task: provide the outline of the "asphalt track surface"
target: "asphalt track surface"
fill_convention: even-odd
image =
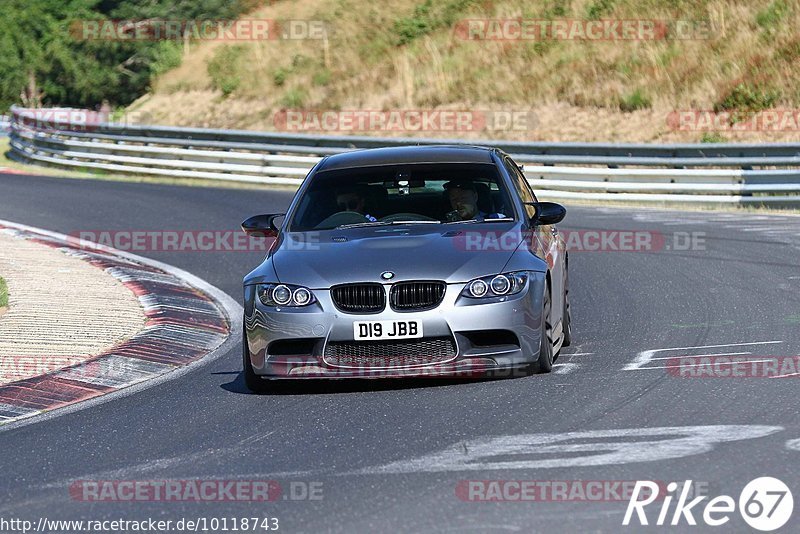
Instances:
[[[686,349],[649,353],[654,359],[689,354],[747,353],[748,357],[800,355],[800,218],[575,207],[570,209],[562,229],[651,231],[665,236],[669,249],[646,252],[572,252],[570,269],[574,344],[562,353],[556,373],[512,379],[438,383],[431,380],[324,384],[281,395],[251,395],[242,384],[240,347],[196,370],[135,394],[39,423],[0,432],[0,517],[30,519],[172,519],[206,517],[278,517],[282,531],[527,532],[638,531],[643,527],[621,527],[627,502],[467,502],[455,491],[464,480],[613,481],[649,480],[701,482],[711,495],[738,495],[748,481],[761,476],[779,477],[800,497],[800,457],[796,378],[685,378],[662,369],[670,360],[653,360],[636,368],[642,352],[670,348]],[[0,183],[0,218],[68,234],[83,230],[235,230],[248,215],[280,211],[289,204],[290,192],[215,189],[6,175]],[[322,500],[279,499],[275,502],[84,502],[70,498],[68,488],[75,480],[148,480],[208,478],[311,483],[322,483]],[[260,261],[262,254],[246,252],[135,252],[189,270],[239,300],[241,277]],[[702,232],[698,250],[673,250],[687,232]],[[710,437],[708,425],[737,425],[721,443]],[[722,531],[750,531],[736,511]],[[627,442],[622,454],[606,455],[617,447],[596,444]],[[652,445],[651,439],[679,440],[675,447]],[[797,508],[785,531],[798,529],[800,513]],[[652,505],[647,516],[654,523],[660,505]],[[704,531],[682,523],[673,530]],[[692,427],[651,431],[663,427]]]

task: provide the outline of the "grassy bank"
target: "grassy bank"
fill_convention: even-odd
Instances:
[[[799,131],[709,131],[701,127],[676,131],[669,118],[675,110],[750,112],[773,108],[800,108],[800,94],[794,76],[800,56],[800,35],[796,31],[800,14],[800,0],[702,0],[697,2],[666,0],[553,0],[533,3],[525,0],[396,0],[391,7],[365,0],[283,0],[246,16],[250,18],[323,21],[329,29],[328,39],[207,42],[191,45],[180,66],[159,76],[152,92],[131,106],[153,123],[192,126],[276,130],[275,114],[282,109],[342,110],[451,109],[531,112],[533,119],[522,129],[466,132],[421,132],[427,136],[485,137],[563,141],[697,142],[702,141],[797,141]],[[593,20],[597,21],[642,19],[664,21],[669,29],[664,38],[621,40],[465,40],[457,30],[465,19]],[[682,23],[694,24],[688,38],[679,38],[675,27]]]

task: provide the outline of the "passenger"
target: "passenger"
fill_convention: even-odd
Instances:
[[[487,219],[505,218],[506,216],[500,213],[487,213],[480,210],[478,206],[478,194],[476,186],[472,180],[463,179],[461,180],[453,180],[444,184],[444,188],[447,192],[450,203],[453,210],[446,215],[446,222],[453,222],[470,220],[483,221]]]

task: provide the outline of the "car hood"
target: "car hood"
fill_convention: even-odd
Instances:
[[[381,282],[381,273],[388,271],[395,273],[392,282],[408,280],[442,280],[448,283],[466,282],[474,278],[501,272],[522,239],[520,223],[486,223],[455,228],[444,225],[429,226],[360,228],[312,233],[285,233],[278,248],[270,258],[279,280],[284,283],[304,285],[314,289],[322,289],[338,284],[356,282]]]

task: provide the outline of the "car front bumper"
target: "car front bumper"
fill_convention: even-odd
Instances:
[[[278,308],[265,306],[256,298],[254,285],[245,286],[245,330],[247,346],[245,354],[255,374],[268,378],[302,379],[321,378],[465,377],[503,374],[529,365],[537,360],[540,348],[542,297],[545,285],[544,273],[530,272],[526,287],[518,294],[506,297],[497,297],[484,301],[460,296],[465,284],[448,284],[443,300],[435,309],[415,312],[397,312],[387,306],[383,312],[367,314],[345,313],[334,307],[329,290],[312,290],[317,300],[314,304],[300,308]],[[367,345],[376,346],[382,342],[354,340],[353,321],[381,321],[386,320],[417,320],[422,326],[424,338],[403,341],[405,348],[394,348],[390,357],[355,357],[345,360],[331,357],[330,346],[352,347],[354,354],[362,354]],[[425,347],[443,345],[450,347],[446,352],[426,354]]]

